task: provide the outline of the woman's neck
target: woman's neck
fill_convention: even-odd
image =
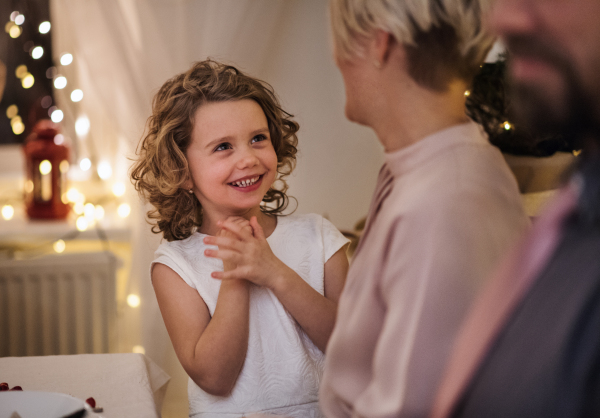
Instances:
[[[375,131],[386,152],[392,152],[408,146],[417,142],[434,133],[458,124],[470,121],[465,112],[465,97],[466,83],[456,80],[449,85],[446,92],[437,92],[423,87],[414,82],[404,83],[400,85],[392,84],[385,94],[382,107],[374,114],[370,125]]]
[[[424,87],[416,82],[408,72],[406,51],[402,45],[396,45],[390,49],[388,63],[379,71],[375,73],[376,78],[373,104],[365,122],[375,131],[386,152],[392,152],[413,144],[434,133],[458,124],[470,121],[465,112],[465,91],[468,85],[465,81],[457,79],[452,80],[446,90],[441,92]]]
[[[276,227],[277,221],[275,216],[266,214],[257,207],[244,212],[234,213],[229,214],[220,212],[215,213],[211,213],[204,211],[202,219],[202,224],[199,229],[199,232],[209,235],[215,235],[219,232],[220,228],[217,223],[220,221],[224,221],[228,218],[234,216],[241,217],[249,221],[252,216],[256,216],[258,222],[263,229],[266,237],[270,236]]]

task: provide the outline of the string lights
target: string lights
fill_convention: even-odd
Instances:
[[[45,113],[37,118],[49,118],[55,123],[66,123],[65,114],[54,101],[52,87],[58,92],[68,90],[65,97],[75,103],[81,103],[85,98],[84,92],[69,75],[70,66],[78,59],[69,51],[61,51],[59,55],[52,53],[50,39],[52,32],[51,21],[43,19],[43,13],[37,13],[42,19],[36,23],[28,13],[25,1],[23,5],[24,12],[14,9],[4,27],[10,48],[16,51],[14,55],[18,61],[12,70],[19,84],[11,84],[11,88],[17,88],[16,93],[5,97],[16,97],[15,102],[6,104],[5,120],[10,122],[11,131],[17,138],[29,133],[35,120],[31,121],[29,104],[23,104],[27,90],[38,94],[37,105]],[[60,253],[65,252],[69,240],[75,238],[79,233],[95,227],[99,236],[104,235],[101,224],[106,220],[123,219],[131,215],[131,207],[124,199],[126,188],[123,183],[112,181],[114,167],[107,161],[99,161],[94,157],[81,156],[81,149],[78,149],[80,155],[73,159],[76,164],[71,164],[66,160],[61,163],[43,159],[34,167],[34,171],[42,178],[49,178],[59,172],[67,179],[75,172],[89,172],[93,168],[105,191],[90,197],[85,195],[76,187],[69,187],[64,181],[64,190],[59,197],[59,202],[68,207],[74,230],[59,239],[42,245],[49,251]],[[16,209],[24,204],[18,193],[12,198],[0,197],[0,222],[17,222]],[[90,119],[81,113],[74,122],[75,133],[82,142],[86,140],[90,130]],[[56,134],[53,141],[56,146],[68,145],[71,139],[62,134]],[[34,180],[26,180],[22,188],[26,196],[35,193]]]

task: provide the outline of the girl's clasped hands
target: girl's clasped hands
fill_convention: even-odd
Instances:
[[[223,221],[219,221],[218,225],[222,230],[215,236],[207,236],[203,239],[205,244],[218,246],[218,250],[207,249],[203,252],[206,256],[223,260],[224,266],[224,271],[216,271],[211,274],[213,278],[223,280],[247,280],[258,286],[265,287],[273,290],[278,287],[278,283],[288,274],[296,274],[274,255],[268,243],[263,230],[254,216],[249,221],[240,217],[230,217]]]

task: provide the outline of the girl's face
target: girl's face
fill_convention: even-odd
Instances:
[[[266,117],[260,105],[249,99],[243,100],[205,103],[195,113],[191,142],[186,152],[193,184],[192,189],[203,207],[205,219],[219,219],[229,216],[257,215],[262,199],[277,177],[277,157],[271,141]]]

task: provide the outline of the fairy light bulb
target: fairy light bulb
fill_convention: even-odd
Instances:
[[[56,253],[61,253],[65,251],[66,247],[66,245],[65,243],[61,238],[53,243],[53,248]]]
[[[4,205],[1,210],[2,216],[5,220],[10,220],[13,218],[14,214],[14,209],[12,205]]]
[[[129,294],[127,298],[127,302],[130,307],[134,307],[134,308],[139,306],[141,302],[141,300],[139,296],[135,294]]]

